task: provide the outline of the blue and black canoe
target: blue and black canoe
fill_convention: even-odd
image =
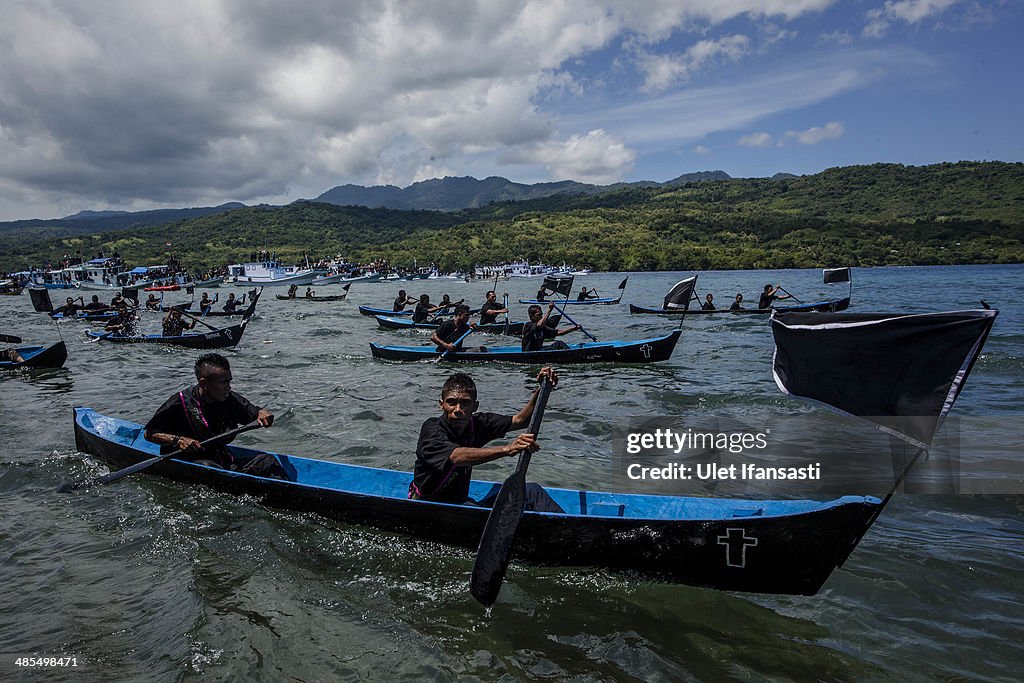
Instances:
[[[375,316],[379,326],[384,329],[395,330],[433,330],[438,328],[442,321],[438,320],[428,320],[427,322],[417,323],[408,318],[400,318],[388,316]],[[522,337],[524,327],[527,322],[511,322],[506,323],[500,322],[477,325],[477,331],[494,334]],[[548,318],[547,326],[556,328],[562,317],[554,314]]]
[[[144,335],[127,335],[108,332],[94,332],[86,329],[85,334],[93,339],[118,343],[155,343],[194,349],[213,349],[235,347],[241,340],[246,327],[253,315],[259,296],[258,292],[251,300],[239,324],[199,333],[185,333],[178,336],[166,336],[158,334]]]
[[[693,308],[654,308],[638,306],[633,304],[629,305],[631,314],[684,315],[699,315],[722,314],[744,315],[755,314],[769,314],[773,312],[838,312],[846,310],[850,304],[850,296],[839,299],[813,302],[791,306],[778,306],[764,309],[748,308],[733,310],[726,308],[710,310],[702,310],[698,304]]]
[[[621,293],[619,297],[605,297],[591,298],[582,300],[568,299],[570,300],[550,299],[543,300],[535,299],[519,299],[519,304],[544,305],[554,302],[557,308],[566,305],[618,304],[621,300]]]
[[[404,316],[412,316],[415,311],[412,309],[397,311],[361,305],[357,307],[361,314],[367,316],[385,316],[389,317]],[[450,315],[453,311],[454,305],[449,310],[440,312],[439,315]],[[470,314],[474,315],[478,314],[480,309],[470,309]]]
[[[0,370],[14,370],[24,368],[59,368],[63,366],[67,358],[67,348],[65,342],[62,341],[47,347],[39,346],[32,346],[16,347],[17,352],[25,361],[17,362],[6,360],[0,362]]]
[[[823,502],[808,500],[754,500],[660,496],[546,488],[566,514],[525,511],[517,530],[514,551],[517,558],[545,564],[600,567],[631,572],[646,577],[736,591],[813,595],[851,553],[883,504],[877,497],[849,496]],[[271,507],[313,513],[348,523],[368,525],[438,543],[475,549],[490,511],[486,508],[407,499],[410,472],[358,466],[290,455],[275,455],[288,475],[288,480],[271,479],[169,458],[146,469],[147,473],[240,495],[248,495]],[[119,469],[156,456],[160,447],[145,440],[143,426],[80,407],[74,410],[76,448],[103,460],[109,467]],[[478,500],[497,490],[501,483],[473,480],[469,496]],[[264,453],[249,448],[228,446],[237,461]]]
[[[463,362],[503,362],[537,364],[622,363],[651,363],[667,360],[671,355],[681,334],[679,329],[662,337],[630,341],[588,342],[568,345],[565,349],[545,349],[538,351],[522,351],[520,346],[488,347],[486,351],[465,350],[448,353],[443,360]],[[437,360],[440,354],[434,346],[387,346],[371,343],[371,352],[374,358],[396,361],[410,361]]]

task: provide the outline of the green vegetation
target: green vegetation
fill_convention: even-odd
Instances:
[[[336,255],[363,262],[382,257],[400,266],[436,264],[445,270],[516,259],[588,266],[602,270],[659,270],[991,263],[1024,262],[1024,163],[964,162],[920,167],[885,164],[830,169],[813,176],[776,179],[735,179],[688,183],[673,187],[633,187],[598,195],[561,195],[526,201],[493,203],[478,209],[449,212],[372,209],[307,202],[276,208],[246,208],[154,227],[45,239],[26,244],[11,234],[0,235],[0,270],[11,270],[60,258],[65,253],[119,252],[130,264],[160,263],[171,250],[187,267],[199,269],[244,259],[255,249],[273,250],[285,261]]]

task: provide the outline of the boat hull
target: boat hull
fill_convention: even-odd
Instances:
[[[642,576],[727,590],[810,595],[816,593],[834,569],[841,566],[869,526],[881,503],[877,498],[849,496],[831,501],[760,501],[635,495],[547,488],[567,514],[525,512],[517,531],[514,552],[518,558],[546,564],[601,567],[633,572]],[[147,468],[147,473],[259,499],[265,505],[401,532],[429,541],[470,548],[476,547],[490,511],[486,508],[409,500],[405,495],[412,473],[357,466],[288,455],[276,456],[292,481],[276,480],[169,459]],[[100,415],[89,408],[75,408],[75,437],[77,450],[103,459],[111,468],[123,468],[157,455],[159,447],[144,440],[141,425]],[[496,482],[474,481],[469,494],[477,500],[501,485]],[[235,457],[245,458],[262,452],[231,445]]]
[[[443,360],[458,362],[502,362],[538,364],[617,363],[649,363],[667,360],[671,355],[681,334],[679,329],[663,337],[632,341],[589,342],[571,345],[566,349],[548,349],[524,352],[518,347],[494,347],[485,352],[467,350],[448,353]],[[384,346],[371,343],[371,354],[377,359],[408,362],[412,361],[437,360],[440,354],[434,347],[402,346]]]
[[[721,314],[744,315],[770,314],[774,311],[783,312],[838,312],[846,310],[850,304],[850,297],[845,297],[837,300],[814,302],[792,306],[776,307],[764,309],[748,308],[736,310],[726,309],[703,310],[699,308],[689,309],[670,309],[645,307],[629,304],[631,314],[680,315],[710,315]]]
[[[519,304],[540,305],[545,305],[552,302],[558,307],[565,305],[602,305],[618,304],[622,298],[601,297],[583,300],[560,300],[550,299],[542,301],[535,299],[519,299]]]
[[[341,301],[345,300],[347,295],[343,294],[344,295],[319,296],[308,297],[302,296],[291,297],[284,295],[275,295],[277,300],[286,300],[284,301],[292,300],[299,301],[299,300],[311,302],[324,302]]]
[[[16,347],[18,352],[25,360],[19,364],[11,361],[0,361],[0,370],[11,370],[25,368],[58,368],[63,366],[67,358],[67,350],[65,342],[61,341],[48,347],[33,346],[29,347]]]
[[[420,323],[415,323],[409,317],[403,318],[379,315],[374,317],[381,328],[392,330],[435,330],[440,326],[441,321],[431,321]],[[476,331],[486,333],[522,337],[525,322],[508,322],[510,323],[477,324]],[[548,327],[557,327],[561,317],[557,316],[549,316]]]

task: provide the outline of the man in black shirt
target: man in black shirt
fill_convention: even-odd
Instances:
[[[433,333],[431,337],[432,342],[436,344],[438,352],[462,350],[461,342],[456,345],[460,338],[474,326],[469,324],[469,307],[463,304],[455,306],[455,314],[453,319],[444,321]]]
[[[777,293],[782,289],[777,284],[774,289],[770,283],[765,285],[764,290],[759,299],[758,308],[761,309],[766,309],[772,307],[774,301],[779,300],[788,299],[792,297],[787,292],[784,296]]]
[[[701,305],[701,309],[707,311],[713,311],[717,309],[713,302],[713,296],[710,292],[706,295],[705,302]]]
[[[743,300],[743,294],[738,293],[735,298],[734,302],[730,305],[730,311],[743,310],[742,304]]]
[[[173,395],[161,405],[145,427],[145,439],[161,446],[161,454],[183,449],[182,458],[208,466],[236,470],[261,476],[284,478],[284,470],[273,455],[263,454],[243,460],[234,457],[224,444],[203,448],[200,443],[242,425],[257,420],[262,427],[270,427],[275,419],[270,411],[256,406],[231,389],[232,376],[228,360],[220,354],[210,353],[199,357],[194,366],[197,384]]]
[[[541,307],[535,304],[530,306],[528,310],[530,321],[524,326],[521,345],[521,351],[542,351],[544,340],[563,335],[579,329],[579,325],[563,328],[554,328],[548,325],[548,320],[551,312],[554,308],[554,303],[549,301],[547,313],[543,313]],[[559,339],[548,348],[555,349],[564,349],[569,347]]]
[[[596,298],[596,287],[591,291],[584,286],[579,293],[577,297],[577,301],[585,301],[589,299]]]
[[[168,337],[174,337],[181,336],[183,330],[187,329],[192,330],[196,325],[195,320],[186,321],[182,319],[182,313],[180,309],[176,308],[170,308],[162,323],[163,336]]]
[[[85,305],[85,310],[93,312],[97,312],[102,311],[108,309],[108,306],[99,301],[98,295],[92,295],[90,303]]]
[[[414,323],[425,323],[431,314],[437,313],[447,307],[443,305],[435,306],[430,305],[429,294],[422,294],[415,307],[412,319]]]
[[[403,289],[398,291],[398,295],[393,303],[393,312],[400,312],[404,310],[406,305],[415,305],[418,301],[409,297],[408,298],[406,291]]]
[[[223,307],[224,312],[232,313],[236,312],[236,307],[242,302],[237,299],[236,298],[234,293],[229,293],[228,297]]]
[[[492,324],[496,322],[497,315],[502,314],[508,314],[508,309],[496,303],[496,293],[493,289],[486,293],[486,302],[481,306],[480,313],[480,324],[484,325],[488,324]]]
[[[423,423],[418,441],[414,477],[409,489],[409,498],[446,503],[492,506],[498,487],[494,487],[490,494],[478,501],[468,498],[473,466],[504,457],[513,456],[524,450],[537,451],[539,446],[534,435],[525,432],[506,444],[487,446],[488,442],[505,436],[509,430],[526,427],[533,413],[538,393],[534,391],[525,405],[513,416],[478,412],[477,390],[472,378],[462,372],[449,377],[442,388],[439,406],[443,415],[428,419]],[[545,512],[565,512],[538,484],[527,484],[527,509]],[[544,367],[537,376],[538,382],[546,375],[554,388],[558,378],[553,368]]]
[[[83,307],[75,303],[75,299],[71,297],[67,297],[64,305],[57,308],[51,313],[51,317],[60,314],[62,314],[64,318],[70,318],[75,317],[82,308]]]

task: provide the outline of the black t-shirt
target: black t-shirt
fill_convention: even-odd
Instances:
[[[770,308],[775,300],[780,298],[773,294],[761,294],[758,305],[758,309],[763,309]]]
[[[224,402],[219,403],[211,401],[204,402],[200,400],[198,384],[184,391],[193,403],[199,407],[199,419],[206,422],[197,429],[186,411],[182,397],[177,392],[163,403],[145,426],[146,432],[158,432],[204,440],[210,436],[224,433],[256,419],[260,409],[233,390]],[[212,453],[201,451],[188,455],[188,459],[197,459],[210,458]],[[161,445],[161,453],[173,452],[175,448],[169,445]]]
[[[413,483],[409,491],[424,500],[461,504],[468,500],[472,466],[454,466],[449,459],[453,451],[459,447],[482,447],[492,440],[504,437],[512,427],[512,417],[491,413],[477,413],[472,416],[470,424],[462,435],[456,437],[447,421],[441,417],[427,419],[422,425],[417,447]]]
[[[403,297],[397,297],[393,303],[393,312],[398,312],[403,311],[406,305],[407,299]]]
[[[430,305],[418,301],[413,314],[413,323],[425,323],[429,316]]]
[[[708,302],[706,301],[701,305],[701,309],[706,311],[711,310],[717,310],[715,306],[712,302]]]
[[[496,301],[492,303],[488,301],[482,305],[480,310],[481,324],[491,324],[495,322],[497,314],[490,313],[491,310],[500,310],[504,307],[496,302]]]
[[[535,351],[542,350],[544,340],[557,337],[557,330],[547,325],[541,327],[532,321],[524,324],[521,347],[521,351]]]
[[[457,340],[470,329],[468,324],[458,326],[453,318],[445,321],[439,326],[436,334],[441,339],[447,343],[453,343]],[[443,351],[443,348],[438,347],[437,351]],[[461,350],[461,343],[456,348]]]

